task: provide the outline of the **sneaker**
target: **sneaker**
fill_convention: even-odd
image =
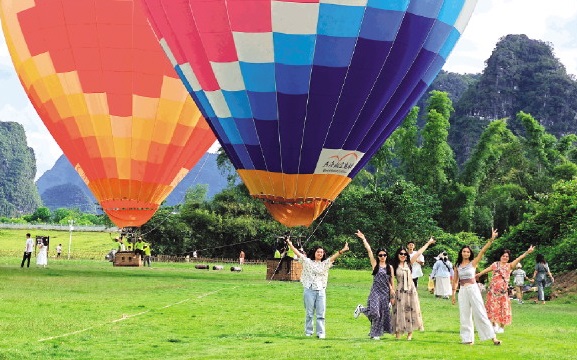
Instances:
[[[318,334],[318,338],[321,339],[325,339],[325,337],[326,337],[324,333],[320,333],[322,334]]]
[[[359,316],[362,311],[363,307],[360,303],[356,308],[354,312],[354,317],[355,319],[359,317]]]
[[[375,337],[371,337],[372,340],[380,340],[380,337],[376,336]]]
[[[307,337],[311,337],[313,335],[309,333],[305,333],[306,338]]]
[[[520,299],[519,304],[523,304],[523,300],[521,300]]]

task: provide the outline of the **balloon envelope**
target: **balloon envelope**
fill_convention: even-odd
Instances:
[[[214,135],[160,47],[139,4],[131,0],[0,0],[0,17],[10,53],[18,75],[31,101],[45,125],[114,223],[120,227],[142,225],[151,217],[171,191],[215,141]]]
[[[263,199],[270,212],[279,221],[287,226],[308,225],[335,199],[399,124],[436,76],[465,27],[477,1],[466,0],[141,0],[155,33],[177,72],[207,118],[252,196]]]

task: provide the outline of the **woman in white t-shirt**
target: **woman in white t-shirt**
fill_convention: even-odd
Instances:
[[[286,243],[294,253],[298,256],[298,260],[302,265],[301,280],[304,290],[304,300],[306,316],[305,319],[305,336],[312,336],[313,332],[313,318],[316,318],[316,330],[318,339],[322,339],[326,338],[325,327],[326,294],[325,292],[328,280],[328,271],[336,259],[345,252],[349,250],[348,243],[345,243],[344,247],[327,259],[325,251],[320,245],[314,248],[311,256],[313,259],[308,258],[306,255],[294,247],[289,237],[287,238]]]

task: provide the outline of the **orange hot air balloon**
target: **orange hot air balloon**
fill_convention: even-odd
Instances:
[[[22,84],[40,117],[69,160],[84,180],[114,224],[119,227],[140,226],[150,219],[161,203],[215,141],[215,137],[159,45],[138,2],[131,0],[0,0],[0,17],[11,57]]]

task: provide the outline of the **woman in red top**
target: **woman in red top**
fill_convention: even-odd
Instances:
[[[493,326],[496,333],[503,333],[505,325],[511,324],[511,308],[508,293],[508,287],[510,275],[513,270],[519,262],[523,258],[535,249],[532,245],[528,250],[512,262],[509,262],[510,258],[510,250],[505,249],[500,252],[500,260],[496,262],[476,275],[477,278],[489,272],[493,271],[493,275],[489,284],[487,295],[486,304],[487,315]]]

